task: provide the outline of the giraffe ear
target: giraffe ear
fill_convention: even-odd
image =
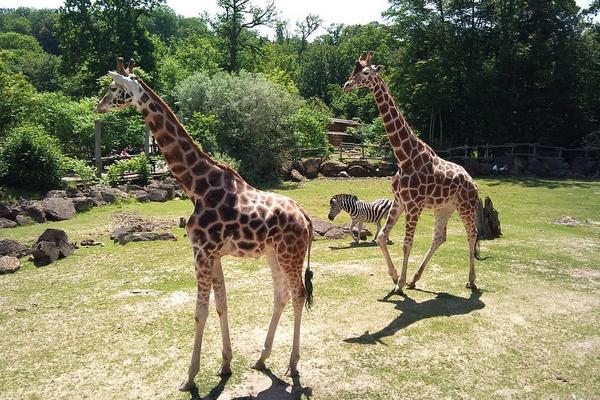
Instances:
[[[360,61],[363,61],[367,59],[367,53],[368,52],[364,51],[359,58]]]
[[[128,64],[127,71],[130,73],[132,73],[132,69],[135,67],[135,63],[136,64],[134,59],[130,59],[129,63]]]
[[[118,84],[125,85],[126,83],[126,77],[123,75],[117,72],[111,71],[109,71],[108,74],[113,80],[114,82]]]
[[[373,56],[373,52],[371,51],[370,50],[367,54],[366,59],[367,65],[371,65],[372,60]]]
[[[384,66],[382,65],[375,65],[371,68],[376,72],[379,72],[383,70],[384,68]]]

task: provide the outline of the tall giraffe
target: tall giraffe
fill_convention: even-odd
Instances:
[[[407,267],[417,222],[424,208],[433,209],[435,214],[435,224],[433,240],[428,252],[407,287],[414,288],[430,259],[439,246],[445,242],[447,223],[452,213],[457,210],[466,230],[470,255],[470,263],[468,288],[475,288],[475,265],[477,233],[475,223],[475,214],[478,197],[478,187],[463,167],[440,158],[428,145],[416,136],[398,109],[388,88],[380,75],[382,65],[372,65],[372,53],[364,52],[356,62],[354,70],[343,88],[344,92],[348,92],[356,88],[367,87],[373,94],[379,111],[382,117],[386,132],[399,166],[399,170],[391,180],[395,199],[384,228],[377,237],[388,267],[388,273],[396,284],[395,291],[400,294],[406,282]],[[404,210],[405,214],[405,236],[403,246],[403,262],[400,278],[388,252],[387,241],[391,230]]]
[[[301,320],[304,303],[309,308],[312,302],[312,272],[310,268],[310,250],[312,239],[312,223],[305,211],[292,199],[253,188],[228,166],[213,159],[199,148],[165,102],[137,76],[132,73],[133,59],[125,69],[122,58],[117,58],[117,71],[108,73],[113,80],[106,94],[96,106],[96,111],[101,113],[133,106],[140,112],[154,136],[170,170],[194,205],[194,211],[187,223],[187,230],[193,249],[197,282],[196,321],[194,346],[187,378],[179,389],[189,391],[196,387],[194,379],[198,372],[204,326],[208,315],[209,295],[212,286],[222,334],[223,358],[220,373],[228,376],[231,372],[232,351],[228,323],[226,292],[221,257],[227,255],[256,258],[264,254],[271,269],[274,289],[273,314],[261,355],[253,368],[264,369],[266,360],[271,353],[275,332],[285,304],[292,298],[294,317],[293,345],[289,366],[290,375],[297,375]],[[302,271],[305,254],[308,254],[308,263],[303,282]]]

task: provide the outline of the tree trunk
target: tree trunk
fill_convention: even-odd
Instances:
[[[478,200],[478,203],[476,215],[476,223],[478,235],[478,240],[492,240],[501,236],[502,235],[500,223],[498,216],[498,211],[493,206],[491,199],[486,196],[485,201],[485,207],[482,203],[481,199]]]

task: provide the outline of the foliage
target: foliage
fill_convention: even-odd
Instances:
[[[321,101],[317,99],[312,99],[300,107],[292,117],[292,126],[294,130],[296,145],[301,148],[322,148],[320,155],[327,155],[329,146],[327,134],[327,128],[330,122],[331,113],[325,104]]]
[[[225,153],[220,152],[216,152],[211,155],[212,158],[225,164],[232,168],[233,170],[238,171],[240,170],[241,165],[240,161],[232,157]]]
[[[35,89],[22,74],[11,72],[3,60],[0,60],[0,139],[4,136],[9,129],[18,125],[22,122],[27,119],[29,114],[34,107],[34,101]]]
[[[96,180],[96,169],[82,160],[65,156],[61,161],[61,168],[63,172],[63,175],[72,172],[79,176],[82,180],[87,181],[92,181]]]
[[[176,92],[181,115],[186,122],[197,112],[206,115],[214,115],[218,120],[218,125],[215,130],[216,138],[220,151],[228,154],[240,161],[240,173],[251,182],[263,182],[276,179],[274,172],[283,160],[285,152],[294,147],[294,133],[291,124],[291,117],[301,106],[302,100],[271,81],[263,75],[243,72],[238,75],[218,73],[211,77],[205,73],[200,72],[191,76],[179,85]]]
[[[49,189],[59,187],[61,183],[62,155],[58,141],[46,134],[43,127],[38,125],[27,125],[12,129],[7,136],[4,144],[0,149],[0,180],[6,184],[21,188]]]
[[[146,155],[144,153],[126,160],[120,160],[110,165],[106,168],[107,174],[106,178],[108,185],[115,186],[121,182],[124,174],[131,173],[137,174],[136,181],[141,184],[147,184],[151,170],[150,162]]]
[[[218,150],[219,147],[217,139],[217,132],[219,124],[218,118],[214,115],[210,114],[203,114],[199,112],[194,112],[186,125],[188,131],[192,137],[196,142],[200,143],[204,151],[208,152],[210,154],[215,154]]]
[[[347,133],[351,134],[359,143],[362,143],[376,145],[382,145],[387,144],[387,139],[385,135],[385,128],[381,117],[376,117],[371,124],[361,124],[355,128],[351,127],[347,129]]]

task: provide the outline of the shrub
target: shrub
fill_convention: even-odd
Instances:
[[[330,111],[322,101],[318,99],[311,99],[300,107],[292,117],[292,124],[296,140],[297,146],[301,148],[319,148],[318,155],[327,155],[329,144],[326,131],[330,121]]]
[[[133,173],[137,174],[136,182],[142,184],[147,184],[151,170],[150,161],[144,153],[127,160],[121,160],[107,167],[107,175],[106,179],[108,184],[115,187],[121,181],[124,174],[129,173]]]
[[[78,175],[82,180],[87,181],[92,181],[96,180],[96,168],[88,164],[83,160],[68,157],[64,156],[62,160],[62,165],[61,169],[65,175],[68,173],[72,172]]]
[[[212,154],[218,151],[217,133],[219,120],[218,122],[217,117],[211,114],[203,114],[199,112],[194,112],[186,127],[192,138],[202,146],[203,150],[211,154]]]
[[[42,126],[36,125],[28,125],[15,128],[10,131],[3,146],[0,150],[0,179],[7,184],[22,188],[37,189],[44,190],[61,186],[62,168],[62,154],[57,140],[49,136],[44,130]]]
[[[232,157],[225,153],[218,152],[214,152],[216,153],[212,154],[212,158],[223,163],[227,165],[236,171],[239,171],[241,165],[240,161]]]

